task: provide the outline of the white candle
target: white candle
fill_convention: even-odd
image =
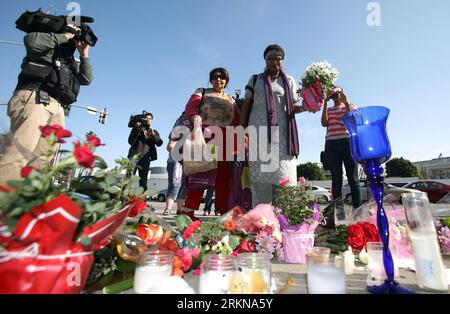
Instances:
[[[442,258],[437,240],[435,234],[430,234],[414,232],[410,232],[410,236],[412,244],[415,260],[416,274],[419,286],[430,289],[441,291],[448,291],[448,286],[447,279],[444,272]]]
[[[355,257],[350,246],[349,246],[347,251],[344,252],[344,259],[345,273],[346,275],[350,275],[354,273],[354,263]]]
[[[134,280],[134,289],[136,293],[140,294],[144,294],[148,292],[152,288],[153,284],[162,278],[166,277],[170,277],[172,272],[172,265],[147,265],[145,266],[138,266],[135,271]]]
[[[346,294],[345,270],[341,267],[336,267],[332,265],[320,264],[308,264],[307,274],[308,286],[308,290],[309,294]]]
[[[227,294],[228,292],[229,286],[233,271],[223,271],[219,270],[219,271],[210,270],[201,274],[200,278],[199,293],[202,294]]]

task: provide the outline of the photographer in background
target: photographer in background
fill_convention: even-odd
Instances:
[[[147,190],[148,172],[149,172],[150,162],[157,159],[157,153],[155,145],[160,147],[163,143],[158,132],[150,127],[153,121],[153,114],[144,111],[142,115],[132,116],[130,119],[128,126],[132,128],[127,142],[131,145],[127,158],[131,158],[139,153],[140,157],[137,163],[137,169],[139,172],[140,181],[139,182],[140,186]],[[134,173],[136,173],[135,169]]]
[[[17,85],[12,97],[8,103],[8,113],[11,123],[10,130],[18,145],[9,144],[4,155],[0,156],[0,185],[4,185],[7,181],[20,179],[20,170],[29,163],[33,166],[38,167],[44,162],[48,147],[46,140],[40,135],[39,126],[52,125],[65,126],[65,109],[75,102],[81,85],[89,85],[93,79],[91,66],[89,58],[89,46],[86,42],[74,39],[75,35],[80,32],[80,28],[74,25],[67,25],[62,33],[42,32],[29,32],[24,38],[24,42],[27,53],[22,63]],[[77,49],[80,55],[80,62],[75,61],[74,54]],[[24,153],[28,150],[31,154]]]

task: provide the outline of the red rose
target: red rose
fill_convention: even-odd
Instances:
[[[105,146],[105,144],[101,143],[100,137],[99,139],[98,137],[94,135],[90,135],[86,137],[87,141],[91,143],[94,147]]]
[[[82,147],[79,142],[75,142],[75,148],[73,154],[78,164],[84,167],[90,168],[92,169],[95,159],[96,159],[91,150],[88,144],[84,144]]]
[[[254,252],[256,251],[254,242],[252,241],[243,240],[237,249],[238,253],[247,252]]]
[[[364,248],[365,243],[363,238],[355,237],[348,237],[347,240],[347,244],[351,246],[353,250],[360,251]]]
[[[374,224],[368,223],[364,226],[364,227],[366,243],[369,242],[379,242],[380,240],[380,238],[379,233],[377,228]]]
[[[37,168],[35,168],[31,166],[24,166],[26,167],[22,168],[20,173],[21,175],[21,177],[28,177],[31,172],[36,169]]]
[[[365,245],[365,234],[363,225],[360,223],[356,223],[351,225],[347,228],[348,237],[347,238],[347,244],[351,246],[354,250],[362,250],[362,249]]]
[[[58,125],[48,125],[44,126],[40,126],[39,128],[41,132],[41,134],[44,138],[48,137],[53,132],[58,139],[58,143],[65,143],[65,140],[61,139],[63,138],[72,136],[72,133],[69,131],[64,129],[62,126]]]
[[[176,240],[174,239],[167,239],[166,241],[162,243],[160,249],[162,250],[166,250],[174,252],[178,252],[177,251],[179,248],[179,246]]]
[[[183,239],[188,240],[195,231],[200,227],[201,223],[201,221],[199,220],[192,222],[186,229],[183,233],[182,235]]]
[[[357,223],[349,226],[347,230],[348,236],[350,238],[356,237],[359,238],[364,239],[365,235],[364,229],[362,225],[361,227],[361,224]]]

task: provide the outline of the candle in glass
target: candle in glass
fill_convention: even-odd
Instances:
[[[171,276],[173,269],[173,252],[148,250],[149,251],[145,251],[139,255],[138,261],[135,272],[134,279],[134,291],[139,294],[143,294],[148,293],[152,286],[162,278]]]
[[[229,294],[229,288],[232,276],[235,269],[235,264],[232,256],[228,256],[215,254],[205,255],[202,261],[199,289],[199,294]]]

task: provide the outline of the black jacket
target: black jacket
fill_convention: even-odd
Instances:
[[[150,161],[157,160],[157,151],[155,145],[160,147],[163,143],[158,132],[154,129],[154,135],[150,136],[149,138],[145,138],[144,132],[139,127],[134,127],[131,131],[128,140],[128,142],[131,146],[129,150],[128,157],[129,158],[139,153],[141,154],[141,158],[149,158]]]

